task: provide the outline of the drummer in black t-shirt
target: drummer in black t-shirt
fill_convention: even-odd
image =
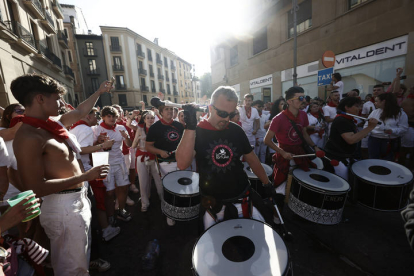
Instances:
[[[163,106],[159,106],[159,112],[162,118],[150,127],[146,139],[146,149],[147,151],[157,155],[157,162],[158,160],[161,176],[163,177],[169,172],[177,170],[177,163],[175,157],[175,151],[182,137],[184,129],[182,124],[173,120],[173,107]],[[175,222],[167,217],[167,223],[171,226],[175,224]]]
[[[254,153],[245,133],[239,125],[229,121],[233,114],[235,114],[238,98],[234,89],[230,87],[218,87],[212,95],[212,101],[209,107],[210,117],[197,125],[196,112],[192,105],[183,106],[184,110],[186,126],[182,140],[176,152],[178,168],[185,169],[190,165],[195,154],[199,176],[199,183],[200,193],[202,197],[201,212],[204,216],[203,220],[205,229],[221,220],[242,217],[254,218],[262,220],[264,216],[268,222],[267,213],[263,211],[263,202],[257,194],[250,190],[250,185],[241,160],[242,155],[253,171],[270,193],[272,186],[258,158]],[[251,203],[261,211],[253,208]]]
[[[334,167],[324,161],[325,169],[326,170],[340,176],[346,180],[348,180],[348,164],[352,161],[358,142],[368,135],[370,131],[375,128],[378,122],[375,118],[368,121],[368,127],[358,132],[357,131],[356,121],[353,116],[342,114],[338,114],[332,123],[329,138],[325,146],[325,149],[327,157],[340,161],[338,166]],[[361,99],[354,97],[346,97],[340,101],[337,107],[338,113],[344,112],[355,115],[358,115],[361,108]]]

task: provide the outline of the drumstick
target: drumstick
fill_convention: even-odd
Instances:
[[[334,165],[334,167],[339,165],[339,161],[334,159],[331,159],[325,156],[323,157],[328,160],[333,167]]]
[[[370,119],[359,116],[348,113],[338,110],[337,109],[337,113],[343,114],[351,116],[367,121]],[[379,122],[376,124],[380,125],[383,123]]]
[[[294,155],[293,158],[302,157],[308,157],[315,156],[315,155],[320,158],[323,158],[325,156],[325,152],[321,151],[317,151],[316,153],[310,154],[298,155]]]
[[[276,193],[274,189],[272,189],[272,199],[274,207],[280,220],[282,227],[283,233],[282,235],[286,241],[291,241],[293,240],[293,236],[292,233],[288,231],[285,224],[280,212],[276,203],[276,198],[275,200]]]
[[[158,161],[158,157],[156,156],[155,160],[156,160],[157,167],[159,172],[160,179],[162,179],[161,175],[160,166]]]
[[[293,167],[290,167],[289,171],[286,185],[285,190],[285,203],[288,203],[289,199],[290,189],[291,189],[292,177]]]

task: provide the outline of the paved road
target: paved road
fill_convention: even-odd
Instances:
[[[294,276],[303,275],[331,275],[340,276],[350,275],[354,276],[365,275],[414,275],[414,255],[408,244],[399,212],[381,212],[372,210],[357,204],[347,204],[344,211],[345,222],[332,226],[325,226],[309,222],[297,216],[286,205],[283,212],[287,227],[294,235],[294,241],[286,243],[292,259]],[[128,223],[119,223],[122,229],[120,235],[108,243],[102,245],[102,258],[111,262],[112,268],[108,271],[98,275],[141,275],[145,276],[160,275],[177,275],[181,276],[192,275],[191,266],[192,249],[199,235],[196,221],[186,222],[178,222],[174,227],[169,227],[166,223],[165,218],[161,213],[159,200],[154,189],[150,207],[147,213],[141,213],[139,203],[129,209],[133,214],[133,220]],[[155,269],[151,271],[142,271],[141,258],[147,242],[155,238],[160,241],[161,253]],[[137,202],[140,194],[132,194],[131,197]]]

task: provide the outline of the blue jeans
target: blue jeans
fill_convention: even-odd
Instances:
[[[399,151],[399,142],[400,138],[390,139],[388,139],[378,138],[370,136],[368,140],[368,150],[369,158],[372,159],[379,159],[391,161],[394,161],[395,153]],[[389,146],[389,142],[390,144],[390,149]]]

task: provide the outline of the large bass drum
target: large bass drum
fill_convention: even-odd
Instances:
[[[286,275],[291,271],[287,249],[282,239],[271,227],[264,223],[256,220],[240,218],[242,219],[227,220],[214,225],[205,231],[196,243],[193,252],[192,262],[195,275],[203,276],[207,275],[211,276],[234,275],[240,276],[253,275],[269,276]]]
[[[199,173],[188,171],[175,171],[169,173],[163,178],[164,198],[161,205],[162,211],[166,216],[174,220],[183,221],[188,221],[197,218],[199,215],[200,198],[199,193]]]
[[[302,217],[308,220],[319,224],[330,225],[338,224],[342,220],[342,215],[348,192],[350,188],[349,184],[342,178],[338,176],[328,172],[311,168],[310,170],[306,172],[301,169],[295,169],[293,172],[293,176],[288,205],[293,212]]]
[[[413,175],[411,171],[402,165],[389,161],[374,159],[366,159],[354,163],[351,168],[351,182],[355,191],[356,189],[356,198],[359,203],[365,206],[376,210],[387,211],[398,211],[404,209],[408,203],[409,194],[412,188],[413,180]]]

